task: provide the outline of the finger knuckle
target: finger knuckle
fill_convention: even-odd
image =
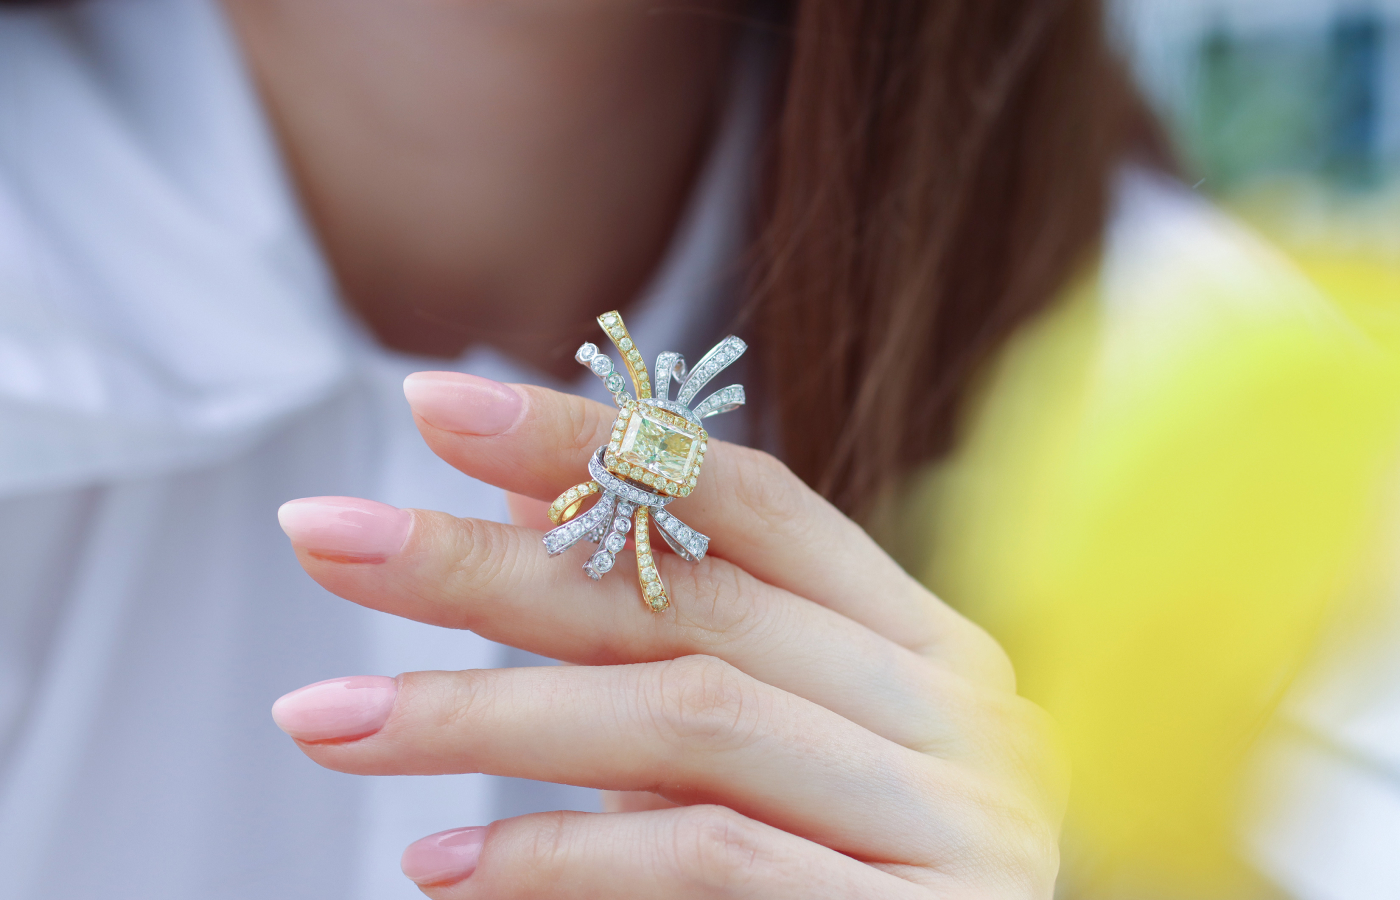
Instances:
[[[497,596],[507,593],[523,580],[523,574],[530,564],[529,558],[522,552],[522,544],[497,523],[467,518],[456,520],[455,534],[441,582],[447,596],[456,602],[482,596]],[[459,614],[466,617],[465,627],[473,627],[479,613],[472,604],[465,604],[456,609]]]
[[[1010,879],[1020,884],[1024,890],[1016,896],[1049,896],[1058,873],[1060,858],[1058,830],[1033,813],[1027,812],[1015,817],[1011,827],[1006,829],[1000,836],[998,854],[1004,862],[999,868]]]
[[[720,892],[729,891],[756,880],[760,869],[771,864],[764,834],[756,823],[724,807],[708,805],[688,807],[677,817],[673,845],[674,857],[682,882]]]
[[[652,720],[664,738],[690,747],[698,745],[713,749],[735,749],[747,745],[754,736],[759,718],[758,695],[753,681],[729,664],[714,657],[697,655],[684,657],[658,664],[655,681],[651,688]]]
[[[917,647],[917,651],[928,658],[941,659],[991,688],[1015,694],[1017,679],[1014,666],[1008,653],[990,633],[971,621],[959,616],[943,629],[932,629],[930,641]]]
[[[1058,819],[1047,817],[1042,809],[1024,794],[1001,784],[979,792],[977,804],[984,814],[983,828],[973,830],[969,835],[978,834],[975,850],[969,847],[983,872],[994,873],[998,880],[1017,887],[1016,896],[1047,896],[1059,869],[1059,838]]]
[[[985,682],[1012,692],[1016,691],[1017,679],[1014,665],[1009,655],[997,640],[980,627],[974,627],[974,633],[971,643],[983,670]]]
[[[553,811],[530,816],[528,836],[523,848],[523,852],[538,876],[544,876],[544,880],[553,881],[550,874],[559,875],[568,869],[571,857],[574,814],[564,811]]]
[[[678,613],[677,624],[688,633],[687,642],[697,648],[716,649],[751,636],[762,624],[765,616],[758,614],[763,605],[759,587],[753,578],[734,565],[722,560],[707,558],[698,564],[685,566],[671,578],[673,593],[678,589],[685,600]]]
[[[506,550],[490,523],[468,518],[458,520],[446,573],[446,583],[454,594],[473,591],[498,579],[509,562],[506,556]]]
[[[738,508],[745,508],[775,531],[786,533],[804,531],[812,518],[806,488],[785,464],[770,454],[749,448],[735,447],[731,450],[736,456],[735,472],[730,482],[734,502]]]
[[[526,897],[557,896],[562,887],[567,884],[587,850],[583,840],[588,814],[570,811],[552,811],[499,820],[487,828],[484,856],[487,866],[511,871],[508,895],[512,897]]]
[[[497,696],[488,682],[488,673],[475,671],[464,671],[453,674],[445,683],[445,689],[438,691],[436,698],[434,724],[439,733],[455,733],[463,729],[469,729],[484,716],[488,716]]]
[[[571,456],[587,453],[591,454],[597,447],[607,424],[605,417],[606,406],[574,397],[567,397],[562,404],[563,410],[560,427],[564,430],[562,436],[564,447]]]
[[[1057,722],[1048,712],[1025,698],[1014,697],[1012,701],[1017,739],[1016,762],[1024,773],[1033,795],[1039,799],[1045,812],[1057,821],[1064,811],[1070,787],[1070,770],[1069,755],[1062,732]]]

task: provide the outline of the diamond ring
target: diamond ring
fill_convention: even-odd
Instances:
[[[584,565],[584,572],[595,581],[611,570],[630,532],[634,532],[639,580],[644,600],[652,611],[665,610],[671,601],[655,567],[650,545],[650,524],[654,522],[663,539],[681,557],[694,563],[705,556],[709,539],[682,522],[664,508],[675,499],[689,496],[697,484],[709,437],[700,420],[739,408],[746,401],[742,385],[728,385],[695,404],[695,398],[714,377],[738,359],[747,348],[742,340],[730,335],[705,354],[687,377],[686,364],[680,353],[663,352],[656,358],[654,385],[619,313],[615,311],[598,316],[598,321],[620,353],[636,396],[629,395],[626,382],[607,355],[592,343],[583,343],[575,358],[601,378],[614,397],[620,410],[608,444],[598,449],[588,463],[590,479],[560,494],[548,511],[555,528],[544,534],[544,546],[551,556],[558,555],[585,538],[600,546]],[[598,499],[591,508],[579,515],[585,500],[596,495]],[[672,380],[680,382],[675,400],[669,399]]]

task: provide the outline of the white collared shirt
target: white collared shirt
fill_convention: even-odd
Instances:
[[[414,898],[422,895],[397,869],[402,847],[428,833],[541,809],[597,807],[595,792],[482,775],[360,779],[319,769],[272,724],[268,706],[285,691],[333,676],[531,664],[538,659],[480,638],[368,611],[329,595],[302,572],[275,518],[281,502],[303,496],[350,495],[494,520],[506,519],[503,492],[453,471],[423,446],[401,392],[402,378],[419,369],[455,368],[503,381],[550,382],[497,353],[475,348],[453,364],[384,352],[346,313],[300,212],[231,35],[212,0],[105,0],[99,3],[0,13],[0,898],[41,898]],[[718,325],[745,210],[753,104],[735,102],[671,249],[629,324],[643,347],[697,353]],[[608,397],[587,374],[567,389]]]

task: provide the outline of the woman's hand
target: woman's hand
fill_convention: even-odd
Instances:
[[[281,515],[306,570],[327,589],[362,605],[446,627],[470,629],[493,640],[577,664],[569,667],[420,673],[329,682],[280,699],[273,713],[311,759],[337,771],[375,775],[483,772],[658,796],[621,795],[605,814],[539,813],[427,838],[405,853],[405,871],[433,898],[880,898],[1049,898],[1057,870],[1057,833],[1067,782],[1045,713],[1015,695],[1012,670],[996,643],[913,581],[856,526],[766,454],[713,441],[699,488],[675,510],[711,539],[710,554],[697,565],[660,553],[656,562],[674,603],[662,614],[647,611],[626,551],[611,576],[594,583],[578,570],[588,550],[550,560],[536,530],[357,501],[296,500]],[[468,376],[424,372],[405,383],[422,434],[437,454],[466,474],[541,501],[584,479],[589,455],[607,440],[616,413],[603,405],[533,387],[503,386]]]

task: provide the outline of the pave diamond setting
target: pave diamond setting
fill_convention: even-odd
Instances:
[[[647,366],[618,312],[600,315],[597,320],[621,356],[621,367],[592,343],[582,344],[574,358],[601,378],[620,408],[608,443],[593,455],[588,466],[591,479],[562,493],[549,508],[549,518],[557,526],[543,537],[547,552],[557,556],[585,538],[599,546],[584,565],[584,572],[596,581],[612,569],[631,532],[636,549],[639,584],[644,602],[653,612],[668,608],[670,597],[655,565],[650,538],[653,522],[666,544],[684,559],[694,562],[705,557],[709,538],[690,528],[665,509],[673,500],[688,496],[695,490],[708,447],[708,435],[700,420],[738,408],[746,402],[742,385],[724,387],[692,407],[692,402],[708,383],[743,354],[747,344],[730,335],[704,355],[688,376],[684,358],[670,350],[657,355],[654,368],[655,392]],[[580,515],[584,501],[595,495],[600,499]],[[671,381],[681,382],[675,400],[670,399]],[[630,396],[622,372],[630,376],[633,392]]]

